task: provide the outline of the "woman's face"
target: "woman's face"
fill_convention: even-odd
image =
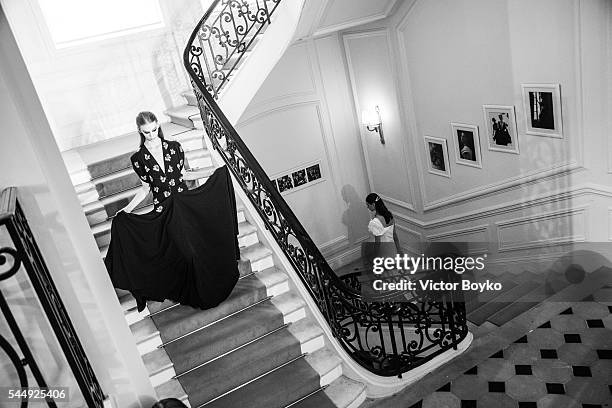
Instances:
[[[148,123],[144,123],[146,124],[140,126],[139,130],[144,136],[147,141],[151,141],[158,137],[158,131],[159,127],[157,122],[150,122]]]
[[[366,202],[366,207],[367,205],[368,210],[373,211],[375,211],[375,206],[372,202],[372,204]]]

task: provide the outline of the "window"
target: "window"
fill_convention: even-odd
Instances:
[[[40,7],[56,47],[60,48],[121,36],[164,26],[159,0],[39,0]]]

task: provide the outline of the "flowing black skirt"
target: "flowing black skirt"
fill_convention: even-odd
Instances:
[[[137,301],[140,311],[144,306],[146,300],[162,301],[169,299],[185,305],[205,309],[215,307],[228,297],[236,283],[239,275],[236,261],[240,257],[237,238],[238,229],[235,196],[229,172],[225,166],[216,170],[206,183],[196,189],[174,194],[164,201],[164,209],[161,213],[151,212],[143,215],[129,214],[121,212],[113,219],[111,230],[111,240],[105,263],[114,287],[130,291]]]

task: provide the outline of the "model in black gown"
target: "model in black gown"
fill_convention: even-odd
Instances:
[[[154,211],[159,212],[163,211],[163,202],[173,194],[182,192],[188,190],[182,174],[185,159],[184,152],[179,142],[162,140],[161,144],[162,148],[163,164],[159,164],[144,144],[140,149],[131,156],[131,162],[134,170],[142,181],[149,184],[153,197]]]
[[[187,305],[204,309],[216,306],[229,296],[239,276],[236,261],[239,257],[235,198],[230,176],[226,167],[218,168],[205,184],[193,190],[188,190],[184,180],[201,176],[196,172],[182,173],[186,163],[183,149],[177,141],[164,140],[155,120],[139,126],[142,139],[157,141],[149,135],[159,132],[161,151],[155,150],[162,163],[158,161],[143,142],[139,150],[131,156],[133,169],[143,183],[143,188],[123,211],[118,212],[112,223],[111,232],[111,241],[105,262],[114,286],[121,289],[129,290],[136,299],[139,311],[144,308],[146,300],[162,301],[168,299]],[[129,213],[146,195],[148,188],[153,193],[154,210],[147,214],[139,215]]]

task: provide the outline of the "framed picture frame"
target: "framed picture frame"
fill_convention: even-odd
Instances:
[[[294,186],[291,178],[290,175],[284,175],[284,176],[277,178],[276,181],[280,193],[281,193],[285,192],[294,188]]]
[[[494,105],[483,105],[484,120],[489,150],[515,154],[519,154],[519,143],[515,110],[514,106]]]
[[[522,89],[526,128],[526,134],[558,138],[563,138],[561,96],[559,84],[521,84]]]
[[[291,194],[314,185],[325,181],[327,179],[324,176],[320,160],[319,160],[303,164],[276,174],[271,179],[271,180],[276,189],[283,195]]]
[[[450,177],[450,165],[449,161],[447,143],[446,139],[430,136],[425,136],[424,138],[426,155],[429,173],[451,178]]]
[[[451,132],[455,147],[455,155],[456,163],[459,164],[478,168],[482,168],[482,161],[478,128],[476,125],[473,125],[451,122]]]

